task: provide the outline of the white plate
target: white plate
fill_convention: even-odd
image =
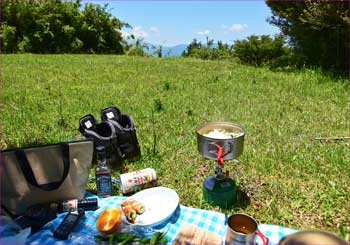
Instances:
[[[137,216],[135,224],[132,224],[126,220],[125,216],[123,214],[123,221],[131,225],[145,227],[153,227],[160,224],[171,216],[175,211],[178,206],[179,202],[179,197],[177,193],[173,190],[165,187],[155,187],[153,188],[145,189],[129,197],[129,199],[133,199],[138,201],[145,205],[145,212],[142,214]]]

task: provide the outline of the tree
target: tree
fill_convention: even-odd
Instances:
[[[194,50],[202,48],[203,45],[202,44],[199,40],[198,42],[197,39],[193,39],[191,43],[187,46],[185,51],[183,51],[182,56],[186,56],[184,57],[190,56],[190,54],[194,52]]]
[[[123,53],[123,39],[120,31],[122,27],[127,25],[116,18],[111,16],[111,14],[107,12],[107,4],[102,7],[100,5],[88,3],[82,12],[82,27],[80,31],[80,35],[82,39],[84,49],[92,52],[101,53],[115,53],[119,54]]]
[[[274,66],[281,65],[280,61],[290,53],[289,48],[284,45],[284,40],[282,36],[278,35],[273,38],[268,35],[256,36],[257,35],[252,35],[244,39],[235,41],[233,45],[234,54],[242,63],[257,66],[265,65]]]
[[[53,1],[49,0],[2,0],[1,13],[2,20],[1,29],[1,34],[2,52],[10,53],[19,52],[46,53],[109,53],[122,54],[125,43],[120,32],[121,28],[129,24],[123,23],[119,20],[111,15],[107,10],[107,5],[103,6],[89,3],[82,10],[80,0],[71,1],[57,0]]]
[[[350,42],[349,38],[350,24],[350,7],[348,1],[338,1],[337,3],[324,1],[305,1],[285,2],[268,0],[267,4],[271,9],[273,15],[267,20],[272,24],[278,26],[283,34],[289,38],[289,45],[293,48],[295,53],[299,58],[299,63],[304,65],[315,66],[319,66],[326,69],[331,69],[345,72],[349,71]]]

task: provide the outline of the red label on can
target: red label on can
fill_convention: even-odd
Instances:
[[[146,168],[148,169],[139,170],[129,173],[123,174],[120,176],[121,186],[122,191],[124,194],[136,191],[142,189],[155,186],[157,181],[157,178],[155,170],[151,168]]]

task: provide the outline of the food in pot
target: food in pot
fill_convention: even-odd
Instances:
[[[221,129],[213,129],[213,130],[206,134],[203,135],[210,138],[219,139],[229,139],[233,137],[233,138],[241,136],[243,134],[240,132],[229,132],[225,130]]]
[[[101,232],[105,234],[110,234],[120,229],[122,222],[122,213],[120,209],[118,208],[107,208],[100,214],[96,222],[96,229]]]

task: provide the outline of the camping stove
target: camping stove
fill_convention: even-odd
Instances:
[[[243,153],[243,146],[244,142],[245,130],[239,125],[227,122],[212,122],[198,127],[196,131],[197,135],[198,150],[203,157],[216,161],[216,166],[214,175],[208,177],[204,180],[203,187],[203,198],[210,204],[226,208],[233,205],[236,200],[236,187],[235,180],[229,176],[229,172],[224,170],[224,165],[225,161],[234,160]]]

